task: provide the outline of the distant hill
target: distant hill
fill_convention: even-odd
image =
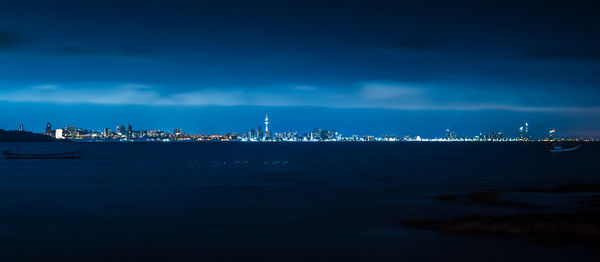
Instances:
[[[55,141],[55,139],[47,135],[23,131],[8,131],[0,129],[0,142],[50,142]]]

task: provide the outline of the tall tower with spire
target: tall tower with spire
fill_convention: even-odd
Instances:
[[[265,120],[265,137],[268,137],[269,135],[269,131],[268,126],[269,122],[268,115],[266,115]]]

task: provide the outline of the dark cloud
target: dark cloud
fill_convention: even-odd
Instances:
[[[545,49],[531,50],[527,52],[527,57],[529,58],[541,60],[578,60],[587,61],[600,62],[600,48],[589,48],[567,47],[562,47],[558,48],[549,48]]]
[[[143,48],[137,47],[128,47],[130,46],[116,49],[108,49],[106,50],[90,48],[70,47],[64,47],[49,51],[48,53],[52,55],[67,56],[116,56],[137,57],[152,56],[158,54],[151,50]]]
[[[26,40],[23,34],[17,32],[5,31],[0,30],[0,50],[3,49],[8,49],[18,47],[24,44],[25,44]]]

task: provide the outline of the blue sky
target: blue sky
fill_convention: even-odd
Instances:
[[[96,129],[129,122],[139,129],[181,127],[190,132],[238,132],[260,124],[265,113],[270,113],[274,130],[308,130],[315,127],[334,128],[346,134],[417,134],[436,136],[449,127],[465,135],[500,129],[509,134],[525,121],[531,122],[541,137],[549,128],[557,128],[562,135],[600,136],[600,91],[598,87],[600,80],[600,20],[594,12],[596,6],[584,2],[536,1],[521,2],[499,1],[468,2],[424,1],[417,3],[394,1],[222,1],[216,3],[196,1],[34,1],[6,1],[0,11],[0,108],[11,113],[0,118],[0,128],[13,129],[21,123],[39,132],[48,120],[58,126],[66,124]]]

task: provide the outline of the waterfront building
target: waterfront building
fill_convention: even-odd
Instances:
[[[56,129],[55,132],[55,138],[58,139],[64,139],[65,137],[63,135],[63,129]]]
[[[116,130],[115,130],[117,134],[117,135],[122,136],[127,136],[128,133],[127,128],[125,125],[117,125]]]
[[[321,139],[321,135],[322,129],[318,128],[315,128],[310,134],[310,140],[314,141],[319,140]]]
[[[53,135],[51,123],[47,123],[46,126],[45,130],[45,134],[51,136]]]
[[[519,127],[519,140],[524,140],[526,141],[530,139],[529,132],[529,128],[528,123],[525,123],[525,126],[523,126]]]
[[[133,136],[133,129],[131,124],[128,124],[127,134],[127,138],[132,138]]]
[[[396,136],[394,135],[385,135],[382,137],[382,141],[396,141],[398,140]]]
[[[445,139],[448,140],[453,140],[457,139],[457,135],[455,131],[452,131],[448,129],[446,129],[445,134]]]
[[[338,133],[334,130],[321,130],[320,135],[320,140],[328,141],[332,140],[336,140],[337,135]]]
[[[371,135],[366,135],[368,136],[364,136],[363,139],[365,141],[375,141],[375,137]]]
[[[263,137],[264,135],[263,130],[262,132],[262,127],[260,126],[258,126],[257,129],[256,139],[259,139]]]
[[[520,128],[519,126],[519,139],[522,140],[523,140],[524,136],[524,129],[522,125]]]
[[[556,130],[557,129],[552,129],[549,131],[549,135],[548,139],[551,141],[554,140],[554,134]]]

